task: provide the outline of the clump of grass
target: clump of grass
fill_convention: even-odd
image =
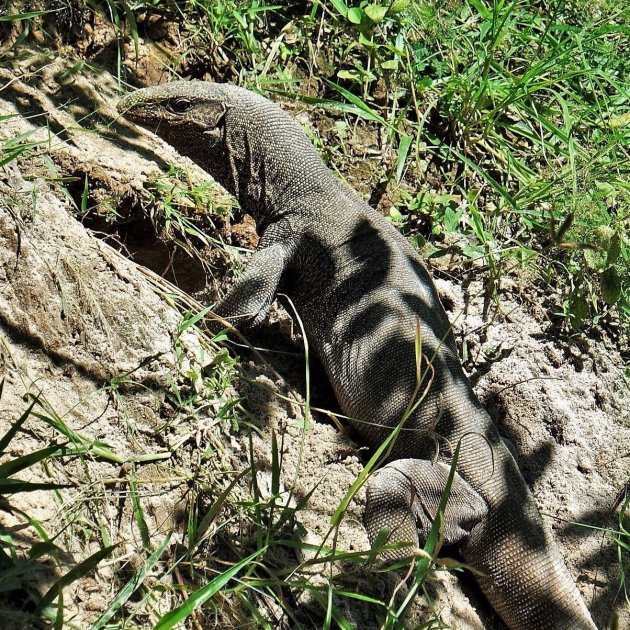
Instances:
[[[94,568],[102,558],[110,553],[111,549],[104,550],[96,556],[92,556],[55,581],[42,596],[36,587],[36,581],[49,572],[41,560],[47,556],[56,558],[60,550],[47,532],[43,524],[13,504],[12,499],[18,493],[41,491],[55,492],[72,486],[49,481],[35,482],[21,480],[15,476],[24,471],[43,468],[61,458],[78,454],[80,449],[69,448],[67,443],[55,443],[22,456],[6,458],[11,449],[11,443],[17,440],[25,422],[37,412],[33,409],[40,403],[36,396],[22,415],[13,422],[10,429],[0,438],[0,454],[5,460],[0,466],[0,493],[3,497],[1,509],[17,516],[35,535],[35,539],[20,535],[20,527],[0,527],[0,600],[4,603],[0,610],[0,616],[8,623],[41,625],[41,615],[46,614],[58,619],[58,615],[47,609],[63,588]],[[0,404],[5,380],[0,381]]]
[[[220,195],[216,185],[211,180],[193,183],[180,168],[172,166],[169,171],[150,180],[146,186],[148,212],[153,215],[154,220],[165,238],[174,241],[188,251],[197,250],[211,246],[226,250],[226,244],[217,238],[218,228],[212,220],[227,220],[230,216],[235,204],[224,195]]]
[[[623,72],[619,57],[623,44],[623,23],[627,8],[581,24],[566,24],[559,4],[548,13],[533,10],[529,4],[518,2],[496,2],[492,4],[471,1],[448,7],[419,2],[409,17],[408,81],[415,82],[420,114],[428,151],[457,173],[456,179],[443,174],[460,199],[456,206],[449,204],[441,213],[429,208],[433,231],[458,232],[454,245],[465,258],[483,257],[492,275],[500,279],[510,258],[521,263],[534,260],[559,272],[568,310],[564,313],[573,328],[587,321],[595,323],[611,305],[628,314],[628,217],[619,201],[627,197],[628,163],[627,90],[619,80]],[[596,269],[588,252],[612,253],[603,267]],[[559,224],[581,226],[558,237],[554,230]],[[612,251],[601,239],[602,228],[611,232]],[[585,274],[575,270],[580,260],[588,263]],[[421,190],[416,207],[421,211],[426,192]],[[578,299],[591,307],[577,312]],[[428,38],[419,37],[419,32],[429,32]]]

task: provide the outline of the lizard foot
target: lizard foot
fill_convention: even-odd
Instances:
[[[367,503],[363,519],[372,545],[383,528],[388,530],[387,544],[412,543],[398,549],[381,552],[380,559],[388,561],[397,560],[410,556],[425,543],[449,477],[450,467],[442,462],[433,463],[427,460],[413,459],[403,459],[392,462],[378,471],[369,479],[367,487]],[[444,544],[455,544],[465,538],[473,527],[487,515],[487,505],[480,495],[456,472],[450,490],[442,526],[442,537]]]

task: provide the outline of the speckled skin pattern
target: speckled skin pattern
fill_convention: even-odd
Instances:
[[[129,119],[159,135],[181,153],[193,159],[238,199],[243,209],[255,218],[262,238],[243,275],[216,310],[238,326],[260,323],[279,289],[290,296],[301,318],[310,343],[323,363],[341,407],[363,440],[372,448],[378,447],[403,417],[417,385],[417,325],[423,357],[422,370],[426,375],[421,391],[430,383],[427,395],[408,418],[388,457],[389,463],[369,479],[365,524],[372,541],[382,526],[391,529],[390,542],[410,541],[416,546],[424,543],[445,485],[454,448],[461,440],[461,453],[445,516],[444,531],[446,542],[457,544],[466,561],[485,574],[477,579],[487,597],[510,628],[530,630],[582,630],[596,628],[577,589],[551,539],[517,465],[472,390],[462,370],[448,320],[431,279],[418,253],[390,223],[334,178],[300,128],[282,109],[263,97],[231,85],[200,82],[177,82],[136,91],[120,101],[118,109]],[[429,360],[434,370],[424,372]]]

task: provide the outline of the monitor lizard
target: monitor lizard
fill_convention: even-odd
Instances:
[[[231,85],[197,81],[179,82],[136,90],[121,100],[117,108],[130,120],[150,130],[205,169],[255,218],[261,239],[243,274],[218,306],[217,313],[242,327],[261,323],[280,287],[290,296],[302,320],[307,337],[324,365],[341,407],[364,442],[376,449],[400,422],[418,388],[418,347],[432,368],[419,370],[427,377],[419,390],[429,389],[407,419],[389,454],[389,462],[368,479],[365,524],[372,542],[386,526],[390,542],[411,542],[415,548],[423,544],[445,487],[456,444],[462,445],[443,523],[444,543],[456,544],[465,560],[481,572],[476,577],[488,599],[511,630],[584,630],[596,628],[580,594],[546,528],[532,496],[512,456],[487,413],[474,394],[461,366],[450,324],[421,256],[394,226],[333,176],[299,125],[276,104],[248,90]],[[407,548],[385,554],[389,559],[411,554]]]

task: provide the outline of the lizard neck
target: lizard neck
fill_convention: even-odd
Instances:
[[[265,226],[288,214],[304,210],[311,199],[320,203],[340,186],[297,123],[277,106],[261,106],[256,102],[257,107],[249,111],[249,115],[226,121],[224,169],[213,174],[226,189],[236,197],[244,211],[252,215],[260,226]]]

